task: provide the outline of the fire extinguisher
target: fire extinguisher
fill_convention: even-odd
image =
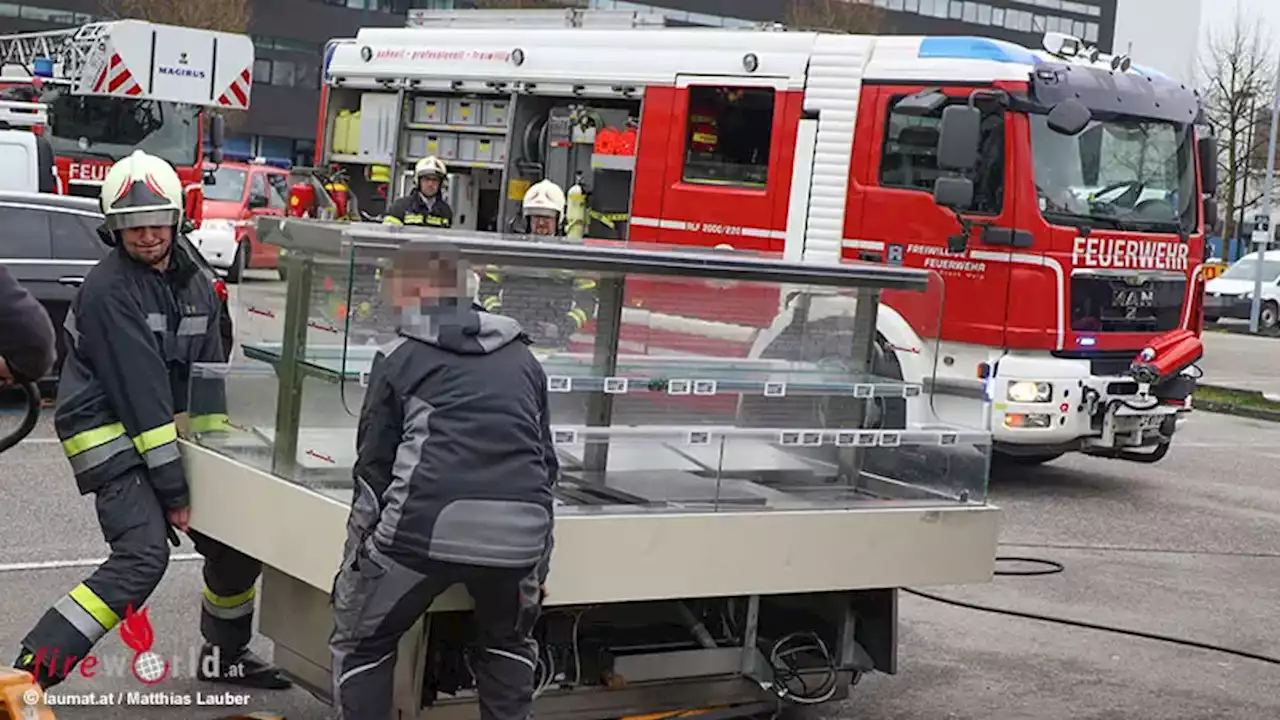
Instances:
[[[585,236],[588,225],[588,213],[586,192],[578,181],[569,189],[566,196],[566,237],[575,240],[582,240]]]

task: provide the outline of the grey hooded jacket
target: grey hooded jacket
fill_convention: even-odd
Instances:
[[[383,348],[374,361],[358,427],[354,501],[350,520],[351,542],[362,542],[371,535],[380,552],[425,574],[431,561],[495,567],[529,567],[543,562],[550,551],[553,520],[552,489],[559,471],[550,433],[545,372],[528,347],[529,340],[515,320],[487,313],[474,306],[454,306],[411,317],[403,322],[397,339]]]

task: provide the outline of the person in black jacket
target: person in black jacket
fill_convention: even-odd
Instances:
[[[41,379],[49,372],[56,360],[56,343],[51,319],[41,304],[13,278],[6,267],[0,264],[0,386],[13,382],[31,382]]]
[[[400,251],[388,282],[402,317],[398,336],[375,357],[358,427],[353,500],[344,559],[333,589],[335,626],[331,639],[334,704],[340,719],[390,720],[396,650],[400,638],[444,590],[463,582],[475,603],[478,649],[472,656],[482,720],[524,720],[531,716],[537,648],[531,634],[538,617],[552,546],[552,488],[559,472],[549,425],[546,377],[517,321],[488,313],[473,303],[475,280],[454,261],[411,243]]]
[[[447,168],[443,162],[434,156],[429,156],[418,161],[415,167],[415,187],[413,191],[392,203],[383,218],[383,224],[391,225],[420,226],[447,228],[452,227],[453,213],[452,209],[442,196],[443,183],[448,173]]]
[[[188,533],[205,560],[201,629],[206,641],[199,664],[200,679],[263,688],[284,688],[290,685],[276,670],[249,652],[255,584],[262,568],[259,562],[189,528],[189,492],[178,444],[180,424],[195,432],[218,431],[227,421],[222,385],[216,382],[190,383],[194,362],[222,363],[224,358],[218,319],[220,302],[185,243],[174,242],[182,222],[182,186],[174,169],[163,160],[137,150],[111,167],[103,183],[101,202],[113,248],[88,274],[63,323],[69,346],[59,381],[54,426],[82,494],[94,494],[97,515],[111,555],[92,575],[56,602],[23,639],[16,667],[31,672],[46,689],[62,681],[98,641],[133,611],[140,611],[164,575],[169,559],[168,541],[178,545],[173,527]]]

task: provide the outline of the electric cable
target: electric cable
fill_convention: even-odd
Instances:
[[[932,601],[972,610],[1128,636],[1219,653],[1280,666],[1280,658],[1180,637],[1119,627],[1055,616],[992,606],[949,598],[910,588],[901,588],[904,592]],[[997,556],[996,563],[1009,562],[1030,563],[1045,566],[1047,570],[1030,572],[1024,571],[996,570],[995,576],[1038,576],[1062,573],[1066,566],[1053,560],[1023,557]]]

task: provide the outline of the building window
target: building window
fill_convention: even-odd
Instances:
[[[775,100],[773,89],[717,86],[689,87],[689,105],[685,162],[682,180],[687,183],[725,185],[763,188],[767,182]]]
[[[272,60],[271,84],[281,86],[295,86],[297,78],[297,67],[295,63],[287,60]]]
[[[963,2],[960,0],[951,0],[948,18],[958,20],[963,18]]]
[[[1091,42],[1095,42],[1098,40],[1099,30],[1099,25],[1096,23],[1090,22],[1085,25],[1084,40]]]
[[[253,77],[252,79],[255,84],[270,84],[272,75],[271,70],[271,61],[266,59],[255,59],[253,69]]]
[[[881,187],[897,188],[932,192],[936,179],[950,172],[938,168],[936,157],[942,110],[931,116],[919,117],[896,112],[891,106],[887,119],[879,177]],[[973,176],[975,186],[972,213],[997,215],[1001,212],[1003,204],[1004,181],[1005,129],[1003,110],[984,112],[980,140],[980,160]],[[903,96],[891,99],[895,105]]]
[[[1001,27],[1005,25],[1006,11],[1004,8],[993,8],[990,24],[997,27]]]

